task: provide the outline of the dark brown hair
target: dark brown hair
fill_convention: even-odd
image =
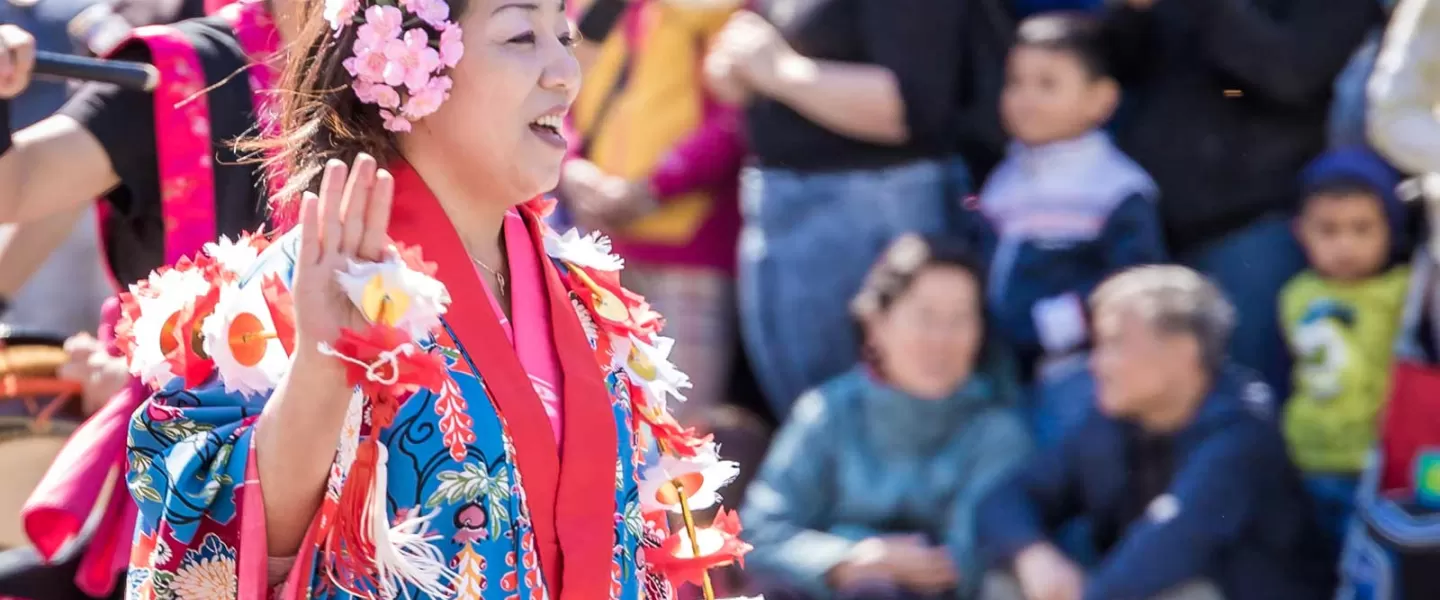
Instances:
[[[329,160],[337,159],[349,164],[361,153],[371,154],[382,166],[397,153],[395,136],[384,128],[377,106],[360,102],[351,87],[354,77],[343,67],[343,61],[352,55],[358,28],[356,24],[347,25],[337,34],[324,17],[324,0],[304,0],[299,14],[303,28],[289,48],[288,60],[278,85],[278,127],[273,137],[253,137],[240,142],[239,147],[251,160],[264,161],[267,173],[283,173],[286,183],[271,202],[272,222],[283,228],[293,223],[300,194],[306,191],[318,192],[321,171]],[[458,20],[468,8],[469,0],[448,0],[453,20]],[[437,40],[439,32],[407,13],[406,28],[421,27]],[[375,4],[396,4],[398,0],[361,0],[361,11]]]
[[[1016,46],[1038,48],[1071,55],[1078,60],[1092,79],[1108,77],[1113,75],[1099,20],[1087,14],[1073,11],[1052,11],[1029,17],[1022,21],[1016,29]]]
[[[978,254],[967,244],[955,239],[938,236],[924,236],[912,233],[902,235],[893,241],[871,269],[861,289],[850,303],[851,313],[860,336],[862,357],[877,373],[882,371],[880,361],[869,341],[865,321],[871,317],[887,312],[894,303],[908,292],[921,273],[931,267],[944,267],[957,268],[973,277],[977,290],[977,301],[983,315],[985,298],[985,269]],[[980,347],[985,348],[985,336],[982,331]]]

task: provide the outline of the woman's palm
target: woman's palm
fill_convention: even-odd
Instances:
[[[359,329],[364,323],[364,317],[347,296],[337,281],[336,273],[346,268],[349,259],[380,261],[390,243],[387,234],[395,182],[388,173],[378,168],[372,156],[360,155],[350,169],[339,161],[331,161],[325,168],[319,196],[307,192],[302,201],[301,230],[301,246],[292,283],[292,293],[295,304],[297,338],[304,344],[331,343],[337,338],[342,328]]]

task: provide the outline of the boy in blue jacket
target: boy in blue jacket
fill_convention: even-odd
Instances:
[[[1214,285],[1195,272],[1179,265],[1134,268],[1107,281],[1091,297],[1095,344],[1092,362],[1098,393],[1098,410],[1065,436],[1056,449],[1042,454],[982,502],[976,518],[980,549],[996,570],[987,577],[984,600],[1318,600],[1333,594],[1335,566],[1325,537],[1318,529],[1307,493],[1277,428],[1272,401],[1266,385],[1226,364],[1225,349],[1234,326],[1234,310]],[[1085,573],[1048,540],[1060,524],[1079,515],[1091,519],[1095,544],[1103,556],[1098,569]]]
[[[1039,439],[1044,446],[1084,407],[1069,381],[1084,375],[1086,336],[1085,296],[1105,277],[1131,266],[1166,261],[1156,204],[1157,188],[1145,171],[1114,146],[1100,127],[1111,117],[1121,93],[1105,62],[1098,21],[1079,13],[1053,13],[1027,18],[1017,30],[1017,41],[1009,57],[1001,105],[1004,126],[1013,139],[1008,156],[992,174],[978,196],[985,221],[979,232],[990,258],[989,306],[1000,332],[1015,344],[1026,379],[1034,377],[1040,389],[1035,420]]]

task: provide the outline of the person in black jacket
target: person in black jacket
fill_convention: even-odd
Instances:
[[[1290,231],[1289,219],[1299,198],[1295,175],[1324,148],[1326,118],[1333,82],[1370,27],[1384,18],[1378,0],[1118,0],[1107,16],[1107,44],[1130,105],[1117,126],[1117,143],[1155,179],[1160,188],[1160,208],[1172,256],[1213,278],[1237,306],[1241,320],[1230,348],[1236,361],[1258,370],[1283,398],[1289,387],[1288,360],[1276,320],[1275,297],[1283,283],[1305,266],[1303,256]]]
[[[1269,390],[1245,368],[1227,364],[1224,350],[1234,325],[1234,310],[1215,286],[1193,270],[1174,265],[1138,267],[1107,280],[1090,299],[1095,319],[1093,366],[1097,382],[1098,410],[1064,437],[1059,447],[1036,456],[1031,464],[981,502],[976,518],[980,551],[997,570],[988,575],[982,600],[1312,600],[1334,593],[1334,555],[1318,525],[1304,487],[1277,428]],[[1095,545],[1104,558],[1093,572],[1084,573],[1048,539],[1061,524],[1080,515],[1091,520]]]

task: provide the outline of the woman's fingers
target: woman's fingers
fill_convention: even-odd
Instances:
[[[338,251],[343,234],[343,226],[341,217],[348,170],[345,164],[338,160],[331,160],[326,165],[322,179],[320,191],[320,215],[321,219],[320,238],[320,259],[325,260]]]
[[[358,257],[367,260],[378,261],[384,258],[384,253],[390,242],[387,233],[393,204],[394,180],[388,171],[381,169],[376,173],[374,186],[371,192],[364,219],[364,232],[359,244]]]
[[[373,191],[377,166],[373,157],[363,153],[357,156],[351,167],[344,195],[343,218],[343,232],[339,241],[338,250],[345,257],[355,256],[364,233],[367,208]]]
[[[301,236],[299,263],[304,264],[315,264],[319,262],[321,257],[320,231],[321,227],[319,213],[320,200],[318,196],[307,191],[303,193],[301,200],[300,217]]]

